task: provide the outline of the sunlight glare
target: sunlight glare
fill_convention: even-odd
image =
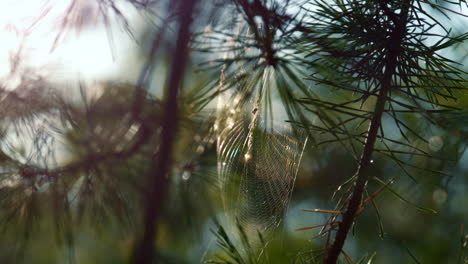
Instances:
[[[114,39],[110,40],[104,25],[97,22],[97,11],[89,11],[93,8],[89,1],[77,0],[79,7],[76,12],[83,12],[83,14],[73,13],[72,19],[77,21],[63,32],[62,29],[63,17],[73,0],[38,0],[32,1],[16,0],[14,1],[1,1],[0,6],[0,37],[2,41],[0,45],[0,79],[8,82],[13,86],[17,82],[13,80],[28,69],[40,70],[49,69],[50,73],[66,80],[81,78],[92,79],[110,78],[116,76],[122,64],[119,60],[129,60],[129,49],[135,44],[115,23],[111,24],[109,30],[112,30]],[[135,14],[129,9],[129,19]],[[116,54],[124,54],[125,58],[119,58]],[[85,23],[97,23],[96,25],[90,26]],[[90,18],[90,22],[82,21]],[[113,46],[112,41],[118,44]]]

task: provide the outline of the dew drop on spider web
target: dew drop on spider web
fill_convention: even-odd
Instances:
[[[247,232],[254,234],[258,231],[270,231],[279,226],[287,208],[292,192],[306,137],[293,132],[292,128],[285,123],[275,123],[272,127],[259,119],[257,124],[253,125],[254,117],[244,116],[236,119],[229,119],[229,121],[220,132],[217,145],[218,159],[218,171],[223,203],[228,218],[232,223],[236,218]],[[261,111],[253,113],[250,110],[249,114],[257,114]],[[229,122],[234,120],[234,124]]]

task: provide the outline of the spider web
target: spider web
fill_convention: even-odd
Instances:
[[[231,104],[224,104],[214,128],[218,131],[217,139],[218,171],[222,200],[227,226],[236,227],[236,220],[247,233],[255,233],[259,232],[266,236],[271,231],[279,227],[288,205],[293,189],[300,162],[307,139],[304,133],[292,130],[291,123],[275,121],[272,114],[268,115],[267,101],[262,90],[272,88],[265,82],[268,78],[264,75],[264,81],[257,90],[255,101],[242,100],[242,95],[235,96]],[[279,104],[275,105],[275,109],[280,108]]]

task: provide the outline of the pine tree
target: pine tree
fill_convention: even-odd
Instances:
[[[340,199],[333,217],[321,227],[332,243],[326,246],[325,263],[336,263],[342,251],[346,238],[359,214],[383,189],[388,188],[395,179],[382,180],[372,175],[373,156],[380,154],[394,160],[404,173],[414,180],[408,169],[412,167],[403,156],[407,154],[427,156],[431,155],[412,142],[416,139],[427,142],[424,134],[415,130],[406,120],[408,115],[419,115],[430,124],[440,124],[439,116],[459,110],[448,102],[462,95],[466,85],[466,72],[453,61],[441,55],[440,50],[465,42],[467,34],[453,35],[441,19],[434,17],[433,12],[447,17],[455,15],[466,16],[446,6],[467,4],[463,1],[434,3],[423,1],[305,1],[298,3],[299,12],[290,16],[288,12],[294,6],[292,1],[281,2],[269,1],[238,1],[232,2],[242,18],[232,21],[243,31],[227,34],[219,49],[223,51],[231,49],[233,56],[217,61],[222,67],[216,68],[223,73],[220,81],[226,86],[239,87],[235,95],[242,97],[241,102],[263,100],[259,103],[251,103],[252,120],[256,120],[256,112],[266,113],[264,122],[273,117],[273,113],[266,102],[271,102],[269,95],[276,88],[290,120],[297,127],[306,129],[314,146],[337,141],[356,157],[357,171],[339,189],[347,188]],[[388,117],[393,119],[402,139],[396,139],[384,134],[383,119]],[[370,191],[367,185],[371,179],[384,185],[366,198],[362,198]],[[321,97],[320,92],[315,92],[315,87],[329,89],[336,95],[330,99]],[[320,142],[314,138],[317,133],[330,135],[332,139]],[[315,84],[309,89],[304,78]],[[257,97],[250,95],[254,89],[259,89]],[[434,214],[434,210],[417,207],[424,211]],[[268,86],[269,78],[276,80],[274,85]],[[249,129],[247,138],[256,132]],[[243,149],[241,144],[229,147]],[[267,80],[254,77],[267,75]],[[347,99],[338,101],[338,95]],[[246,87],[251,87],[248,92],[243,92]],[[218,31],[216,35],[222,35],[222,31]],[[258,124],[251,121],[250,126]]]
[[[391,159],[413,185],[419,184],[414,169],[437,175],[443,174],[431,168],[419,167],[412,157],[446,159],[429,151],[421,144],[433,144],[424,128],[432,125],[446,130],[456,125],[461,127],[460,142],[452,143],[456,149],[466,141],[466,128],[460,124],[467,112],[455,102],[464,95],[467,82],[465,68],[443,52],[465,43],[468,33],[454,34],[447,22],[452,17],[466,18],[467,1],[394,0],[289,0],[143,1],[125,0],[145,14],[163,14],[163,18],[152,16],[158,27],[152,31],[150,46],[144,55],[145,62],[136,84],[108,83],[99,98],[90,98],[83,83],[79,83],[80,100],[74,102],[48,81],[27,72],[16,90],[1,89],[2,128],[0,154],[2,177],[0,184],[0,214],[5,224],[14,225],[23,233],[26,242],[45,219],[52,216],[58,240],[72,248],[79,226],[87,219],[99,228],[116,220],[119,226],[131,226],[135,243],[131,246],[133,263],[171,262],[159,245],[155,245],[161,221],[174,208],[168,208],[178,194],[177,171],[190,176],[208,156],[206,168],[216,167],[217,177],[211,177],[207,170],[197,173],[206,182],[201,190],[209,194],[210,186],[218,192],[216,198],[227,216],[214,233],[225,254],[209,263],[270,263],[266,251],[288,208],[304,152],[335,145],[354,158],[356,171],[341,176],[347,180],[336,191],[338,201],[334,209],[316,209],[311,211],[331,215],[325,223],[303,229],[323,228],[318,235],[327,237],[322,251],[290,257],[291,263],[337,263],[341,254],[349,263],[350,257],[342,250],[362,211],[371,205],[375,206],[374,199],[387,190],[417,209],[431,215],[435,210],[414,204],[391,187],[400,177],[381,178],[375,175],[374,160],[380,158]],[[52,49],[57,48],[72,28],[78,31],[99,20],[110,27],[112,17],[134,38],[124,10],[114,1],[97,1],[92,13],[85,2],[73,1],[62,18]],[[163,97],[153,96],[149,90],[159,56],[169,50],[168,80],[156,82],[163,88]],[[73,154],[68,163],[54,164],[54,138],[63,139]],[[31,142],[16,148],[15,133],[22,140],[31,137]],[[17,71],[21,61],[19,52],[11,72]],[[386,126],[390,120],[397,133],[392,134]],[[376,255],[368,255],[360,260],[370,263]],[[192,134],[188,126],[197,126]],[[194,69],[203,72],[197,76]]]

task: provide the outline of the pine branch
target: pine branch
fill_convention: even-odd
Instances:
[[[373,116],[370,123],[364,148],[356,174],[356,180],[352,195],[348,203],[348,206],[344,214],[333,243],[324,262],[326,264],[332,264],[337,263],[338,258],[343,249],[344,243],[354,221],[362,200],[366,184],[369,178],[369,169],[374,148],[375,143],[378,136],[378,132],[381,126],[382,118],[387,100],[386,97],[392,87],[392,79],[397,67],[397,59],[401,49],[401,45],[406,32],[407,17],[410,1],[404,2],[404,9],[395,24],[395,27],[389,40],[384,75],[381,81],[381,89],[375,107]],[[392,12],[388,10],[383,10],[386,12]]]

